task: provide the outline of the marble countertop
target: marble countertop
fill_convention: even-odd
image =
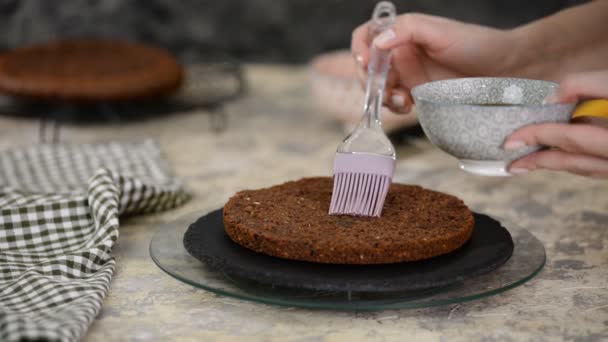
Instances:
[[[207,112],[191,112],[130,124],[64,126],[61,140],[71,142],[156,139],[177,175],[183,178],[194,194],[193,200],[178,209],[159,214],[126,218],[121,223],[121,235],[113,252],[117,260],[117,271],[101,312],[85,337],[85,341],[197,341],[250,339],[292,341],[391,340],[444,340],[471,341],[568,340],[587,341],[608,339],[608,182],[557,173],[539,172],[512,178],[487,178],[468,175],[458,170],[454,159],[434,148],[423,139],[410,140],[398,147],[399,160],[394,181],[416,184],[457,195],[475,210],[516,223],[532,232],[546,245],[547,263],[541,274],[525,285],[495,296],[465,303],[424,309],[359,313],[300,309],[270,306],[219,296],[177,281],[156,267],[148,253],[148,245],[156,226],[193,213],[203,214],[222,205],[234,192],[246,188],[256,188],[312,175],[330,175],[335,147],[344,134],[341,127],[314,106],[310,96],[307,71],[303,68],[283,66],[249,66],[246,72],[250,87],[247,96],[227,105],[228,129],[222,133],[211,133]],[[38,123],[31,120],[0,117],[0,148],[38,141]]]

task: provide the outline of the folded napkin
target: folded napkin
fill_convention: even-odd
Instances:
[[[180,181],[173,177],[164,164],[157,145],[148,141],[143,143],[129,144],[41,145],[0,152],[0,341],[37,340],[77,341],[81,338],[98,313],[111,281],[115,266],[111,250],[119,235],[119,215],[159,211],[178,206],[189,198]]]

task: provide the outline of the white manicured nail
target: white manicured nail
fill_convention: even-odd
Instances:
[[[395,108],[401,108],[405,106],[405,97],[399,94],[395,94],[391,96],[391,100],[392,104]]]
[[[542,104],[552,104],[559,103],[558,99],[557,92],[552,92],[543,99]]]
[[[374,44],[377,46],[382,47],[382,45],[384,45],[388,43],[396,37],[396,35],[394,31],[390,29],[383,32],[374,39]]]
[[[509,173],[517,175],[522,174],[528,173],[531,170],[524,168],[511,168],[510,170],[509,168]]]
[[[360,55],[356,55],[355,58],[356,63],[360,66],[364,65],[363,64],[363,57]]]
[[[507,141],[504,145],[504,149],[510,151],[518,150],[523,148],[527,146],[525,142],[516,140],[512,141]]]

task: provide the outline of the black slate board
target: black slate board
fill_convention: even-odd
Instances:
[[[459,249],[451,253],[423,261],[380,265],[344,265],[315,263],[282,259],[260,254],[247,249],[233,242],[224,232],[222,209],[218,209],[200,218],[190,226],[184,236],[184,246],[193,257],[230,276],[276,286],[301,289],[329,291],[391,292],[427,289],[445,286],[494,270],[507,261],[512,254],[514,246],[510,233],[497,221],[485,215],[475,213],[475,226],[471,239]]]

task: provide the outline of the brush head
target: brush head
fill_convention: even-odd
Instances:
[[[391,182],[395,166],[395,157],[375,154],[337,153],[334,162],[334,180],[333,189],[329,212],[330,215],[347,215],[380,217],[388,191]]]

